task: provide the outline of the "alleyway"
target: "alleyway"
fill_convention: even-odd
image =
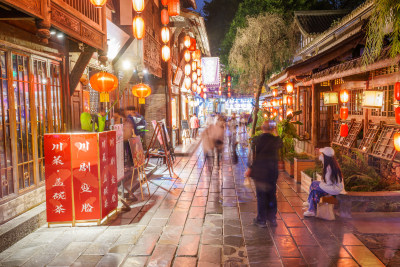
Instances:
[[[285,174],[281,173],[278,185],[279,216],[278,227],[261,229],[251,224],[256,212],[256,205],[252,186],[243,177],[246,160],[246,149],[241,147],[239,164],[232,165],[229,152],[226,147],[221,168],[213,165],[211,161],[205,161],[200,147],[192,156],[178,158],[175,165],[175,171],[181,179],[173,180],[166,178],[152,178],[151,193],[144,202],[136,203],[132,211],[121,214],[107,226],[95,227],[43,227],[0,254],[0,266],[138,266],[249,266],[359,266],[382,266],[382,262],[352,233],[356,230],[351,224],[341,220],[330,222],[313,219],[303,219],[301,206],[307,195]]]

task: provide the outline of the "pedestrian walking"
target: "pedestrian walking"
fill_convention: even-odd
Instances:
[[[256,186],[257,206],[257,216],[252,223],[260,227],[266,227],[267,220],[271,226],[276,226],[277,201],[276,198],[276,184],[278,177],[278,168],[279,150],[282,146],[282,141],[279,137],[274,135],[276,132],[276,122],[271,120],[266,122],[261,126],[263,133],[254,140],[255,156],[251,164],[246,171],[245,176],[253,178]]]
[[[319,150],[319,160],[321,160],[323,164],[323,168],[322,181],[313,181],[310,187],[310,191],[308,201],[304,203],[304,206],[308,206],[308,210],[304,212],[304,216],[311,217],[316,215],[317,206],[319,202],[321,197],[328,195],[338,195],[344,191],[343,177],[338,163],[334,156],[335,152],[331,147],[326,147]]]
[[[193,114],[192,118],[190,120],[191,137],[191,138],[195,139],[197,138],[198,130],[200,126],[200,124],[199,120],[196,115],[197,114]]]
[[[237,141],[237,129],[238,127],[235,113],[233,113],[228,123],[228,127],[229,131],[228,133],[229,139],[229,144],[231,148],[232,156],[232,160],[234,164],[237,164],[238,162],[238,156],[236,150],[238,142]]]

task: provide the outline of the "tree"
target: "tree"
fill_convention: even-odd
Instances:
[[[373,11],[368,24],[366,47],[363,54],[363,60],[365,64],[373,63],[381,54],[382,50],[387,43],[390,47],[390,54],[393,58],[400,53],[400,0],[375,0]],[[392,31],[387,30],[391,28]]]
[[[255,109],[253,113],[253,123],[250,135],[252,136],[255,132],[256,124],[258,118],[259,102],[260,95],[267,75],[284,64],[284,63],[291,55],[294,50],[293,43],[297,42],[293,38],[294,35],[291,29],[281,16],[277,14],[267,13],[254,17],[248,17],[246,22],[247,27],[238,29],[236,37],[229,55],[229,65],[239,73],[241,84],[250,84],[257,83],[257,89],[255,103]]]

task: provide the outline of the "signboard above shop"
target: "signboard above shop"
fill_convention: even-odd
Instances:
[[[220,69],[219,58],[217,57],[204,57],[201,59],[202,63],[202,82],[207,88],[211,88],[214,87],[219,88],[220,84]]]

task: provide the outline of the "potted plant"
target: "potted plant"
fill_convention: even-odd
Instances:
[[[289,176],[293,177],[294,173],[294,161],[296,154],[297,153],[288,153],[284,159],[284,167],[285,171],[289,174]]]
[[[316,180],[319,181],[321,180],[322,167],[322,163],[320,162],[314,162],[314,166],[310,168],[305,169],[300,172],[301,180],[301,187],[305,192],[309,192],[309,189],[312,182]]]
[[[295,158],[294,159],[294,180],[295,178],[296,182],[301,183],[301,171],[305,170],[306,169],[313,168],[315,165],[315,160],[309,157],[307,154],[303,153],[304,154],[297,154]]]

